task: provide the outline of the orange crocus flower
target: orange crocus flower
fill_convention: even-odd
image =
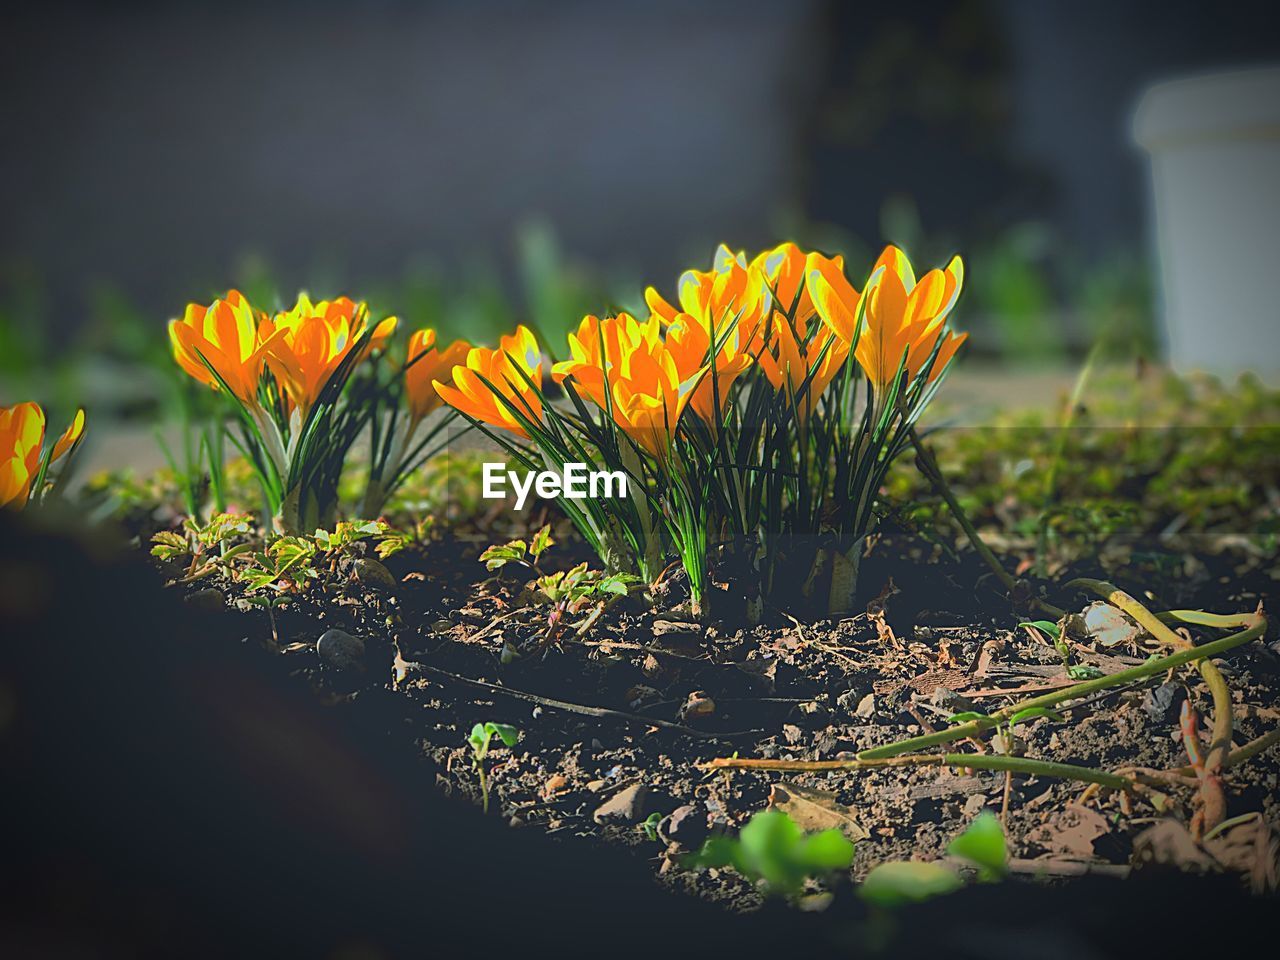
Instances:
[[[513,334],[501,338],[499,349],[476,346],[469,350],[464,362],[453,367],[450,383],[437,380],[432,384],[444,402],[474,419],[509,431],[528,440],[528,434],[512,407],[528,420],[540,420],[542,411],[540,392],[543,372],[543,360],[532,332],[521,324]]]
[[[687,403],[697,416],[714,427],[718,427],[716,412],[717,402],[722,411],[726,405],[733,382],[752,364],[752,357],[741,351],[737,337],[731,333],[723,338],[717,329],[717,338],[723,342],[712,363],[710,359],[712,346],[710,331],[688,314],[679,314],[668,330],[666,344],[685,389],[692,389]]]
[[[656,314],[643,323],[626,313],[602,319],[588,315],[569,339],[572,359],[554,365],[553,376],[559,383],[571,376],[577,389],[602,408],[610,410],[615,423],[640,447],[659,460],[664,460],[682,414],[706,366],[682,370],[672,347],[673,339],[684,326],[688,316],[678,315],[665,343],[661,337],[661,320]],[[699,365],[706,356],[706,346],[697,353]]]
[[[306,294],[301,294],[292,310],[279,313],[263,324],[263,338],[266,344],[266,360],[288,400],[303,418],[316,402],[334,373],[368,329],[368,308],[364,302],[357,303],[345,297],[312,303]],[[361,359],[384,344],[395,328],[398,319],[389,317],[377,324],[362,348]]]
[[[0,507],[10,506],[20,510],[28,501],[44,455],[46,420],[43,409],[35,402],[25,402],[6,407],[0,407]],[[83,435],[86,413],[80,408],[71,423],[55,443],[49,458],[50,463],[57,461],[75,446]]]
[[[790,315],[801,324],[805,324],[813,317],[815,310],[807,278],[812,269],[843,274],[844,261],[842,256],[827,257],[817,252],[806,254],[793,242],[784,242],[773,249],[759,254],[750,265],[763,276],[772,292],[775,312]]]
[[[797,319],[793,325],[783,314],[775,314],[769,348],[762,353],[757,361],[774,389],[794,396],[804,387],[804,396],[797,401],[798,418],[803,422],[842,367],[848,357],[850,346],[825,325],[821,325],[808,336],[808,324]]]
[[[188,305],[181,320],[172,320],[168,327],[174,357],[181,368],[195,379],[219,390],[219,376],[242,403],[255,406],[270,333],[264,315],[254,309],[238,290],[233,290],[207,306],[193,303]]]
[[[553,364],[552,377],[558,384],[572,376],[577,391],[605,408],[605,382],[615,383],[621,370],[627,369],[631,355],[637,351],[652,353],[655,345],[661,342],[661,321],[656,315],[643,324],[626,312],[602,319],[592,315],[585,316],[576,331],[569,334],[570,359]]]
[[[772,300],[764,277],[758,268],[748,267],[742,254],[735,254],[722,244],[717,249],[711,271],[688,270],[680,277],[678,285],[678,307],[671,305],[653,286],[646,289],[645,298],[650,310],[668,325],[673,324],[680,314],[686,314],[707,332],[714,330],[717,341],[733,344],[733,352],[754,355],[763,343],[764,323],[772,308]]]
[[[876,263],[866,290],[861,331],[854,329],[860,295],[841,277],[816,265],[808,273],[817,314],[845,343],[855,339],[854,354],[875,389],[882,390],[893,382],[904,366],[908,382],[919,375],[937,346],[938,354],[929,374],[929,383],[937,379],[949,364],[959,346],[967,339],[967,334],[957,334],[946,329],[946,321],[958,297],[963,281],[963,262],[955,256],[944,270],[932,269],[917,281],[906,254],[892,245],[886,248]]]
[[[464,362],[471,347],[466,341],[456,340],[442,350],[436,348],[436,331],[426,328],[415,332],[410,336],[407,355],[407,365],[404,373],[406,394],[412,422],[420,421],[444,403],[432,382],[443,376],[448,376],[454,367]]]

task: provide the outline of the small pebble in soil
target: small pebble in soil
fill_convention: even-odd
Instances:
[[[635,823],[643,819],[648,797],[648,788],[643,784],[634,784],[620,791],[596,809],[593,815],[594,822],[601,825],[612,823]]]
[[[875,715],[876,711],[876,702],[874,694],[866,694],[859,702],[854,715],[863,719],[868,719]]]
[[[396,588],[397,582],[386,566],[379,561],[369,558],[363,558],[355,561],[352,568],[357,580],[364,585],[378,590],[391,591]]]
[[[944,686],[938,686],[930,697],[929,702],[934,706],[947,709],[954,713],[958,713],[977,710],[977,706],[973,701]]]
[[[341,671],[362,670],[366,646],[362,640],[338,629],[331,629],[322,634],[316,645],[317,654],[324,663]]]
[[[1175,708],[1182,688],[1180,684],[1172,683],[1164,683],[1157,687],[1149,689],[1145,692],[1142,706],[1145,713],[1154,721],[1158,723],[1170,721],[1176,714]]]
[[[711,716],[716,712],[716,705],[713,699],[704,691],[699,690],[691,693],[680,710],[681,719],[688,721]]]
[[[707,817],[704,811],[694,804],[686,804],[677,808],[670,816],[666,824],[665,831],[668,838],[677,842],[686,848],[697,848],[708,833]]]

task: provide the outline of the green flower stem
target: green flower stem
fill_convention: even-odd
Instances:
[[[857,756],[860,760],[887,758],[977,735],[1000,725],[1017,712],[1037,707],[1048,707],[1114,687],[1145,679],[1190,662],[1214,657],[1259,637],[1265,632],[1267,620],[1260,612],[1253,616],[1252,626],[1240,632],[1200,646],[1193,646],[1136,667],[1053,691],[1004,707],[987,717],[956,725],[934,733],[911,738],[860,752]]]
[[[878,769],[892,767],[942,766],[1013,772],[1093,783],[1115,789],[1130,790],[1146,780],[1142,776],[1128,777],[1089,767],[1020,757],[961,753],[902,756],[877,759],[859,757],[849,760],[811,761],[796,761],[738,758],[734,757],[713,759],[707,766],[712,770],[733,769],[787,772],[812,772],[840,770]]]

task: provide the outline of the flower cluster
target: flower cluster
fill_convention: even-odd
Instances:
[[[51,446],[46,446],[46,416],[42,407],[34,402],[25,402],[0,408],[0,506],[20,510],[31,500],[43,497],[54,481],[61,478],[50,476],[50,466],[72,454],[82,440],[85,426],[85,413],[83,409],[78,410],[71,423]]]
[[[234,290],[208,305],[190,304],[181,319],[170,321],[169,332],[175,360],[185,373],[231,399],[243,426],[238,444],[253,466],[278,531],[293,533],[331,524],[336,508],[339,476],[351,448],[367,424],[376,435],[367,506],[376,511],[416,462],[415,436],[423,419],[442,403],[430,384],[464,355],[468,345],[459,342],[442,351],[436,350],[434,330],[417,331],[410,340],[410,355],[398,383],[384,381],[372,360],[382,355],[398,323],[394,316],[372,323],[367,305],[344,297],[314,302],[303,293],[292,307],[270,315],[254,308],[242,294]],[[409,414],[401,420],[398,401],[383,424],[380,406],[403,393]]]
[[[674,548],[688,575],[695,606],[702,606],[710,567],[721,562],[742,580],[756,578],[755,597],[775,591],[778,565],[803,559],[809,574],[800,589],[811,599],[825,582],[828,610],[847,610],[863,538],[874,522],[873,506],[881,481],[966,337],[948,326],[964,278],[960,258],[917,279],[906,254],[891,245],[878,258],[860,292],[848,278],[842,256],[830,257],[786,243],[750,259],[721,246],[709,270],[689,270],[680,277],[674,304],[651,286],[644,294],[651,315],[586,316],[568,338],[568,359],[550,364],[551,380],[563,388],[569,404],[555,404],[544,395],[544,359],[531,333],[522,326],[495,349],[476,347],[435,386],[442,399],[531,465],[569,459],[627,471],[633,493],[629,504],[610,509],[562,503],[608,564],[654,576]]]
[[[232,401],[241,423],[239,445],[258,476],[277,531],[298,532],[332,524],[339,479],[350,449],[367,427],[370,443],[369,476],[361,515],[375,517],[405,477],[443,446],[435,442],[455,413],[485,432],[527,469],[561,468],[568,462],[626,477],[626,497],[607,501],[561,497],[561,506],[600,555],[607,572],[656,579],[677,559],[685,572],[692,606],[704,611],[712,584],[731,583],[751,610],[766,596],[813,604],[833,613],[850,609],[857,567],[884,477],[966,337],[949,324],[964,279],[960,258],[918,277],[904,252],[888,246],[859,285],[842,259],[785,243],[750,258],[721,245],[709,269],[685,271],[671,300],[653,286],[643,292],[648,314],[588,315],[571,331],[563,359],[545,353],[530,330],[522,325],[493,347],[457,341],[442,347],[431,328],[411,334],[401,366],[384,364],[397,323],[394,316],[374,323],[365,304],[345,298],[315,302],[302,294],[293,307],[268,316],[235,290],[208,305],[193,304],[169,328],[174,356],[182,370]]]

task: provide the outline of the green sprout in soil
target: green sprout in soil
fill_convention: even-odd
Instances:
[[[661,813],[654,812],[642,822],[640,826],[649,842],[657,842],[661,840],[658,832],[658,828],[663,818]]]
[[[701,850],[687,859],[686,864],[691,867],[717,868],[730,867],[748,879],[762,884],[765,891],[770,894],[793,897],[801,893],[807,880],[821,878],[834,872],[850,869],[854,854],[854,844],[837,828],[807,834],[782,811],[766,810],[755,814],[736,838],[721,836],[708,839]]]
[[[958,866],[945,862],[896,861],[881,864],[870,871],[859,888],[859,896],[868,902],[883,907],[892,907],[911,902],[917,902],[955,891],[965,884]],[[947,847],[947,853],[961,865],[973,869],[979,882],[992,882],[1002,879],[1008,872],[1008,857],[1004,832],[997,817],[989,811],[983,811],[974,822]]]
[[[585,610],[587,614],[574,626],[574,632],[581,636],[596,622],[610,601],[627,596],[640,581],[635,575],[622,573],[605,574],[588,568],[586,561],[566,571],[545,572],[540,565],[541,556],[555,541],[551,538],[549,525],[543,525],[528,542],[522,539],[488,547],[479,558],[491,572],[523,567],[535,577],[528,587],[529,599],[536,605],[549,607],[541,643],[545,646],[555,641],[562,633],[573,616]]]
[[[519,738],[519,731],[513,725],[485,722],[475,724],[467,739],[473,753],[473,762],[478,774],[482,796],[482,810],[487,814],[489,806],[489,785],[486,772],[485,764],[493,737],[497,736],[506,747],[513,747]]]

